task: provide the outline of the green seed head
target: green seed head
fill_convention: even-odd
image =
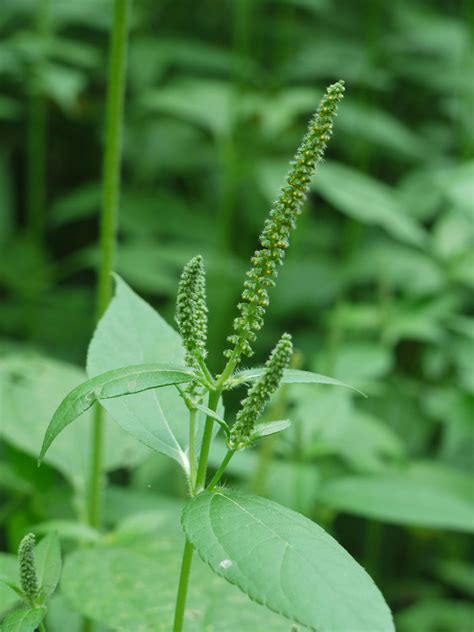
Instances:
[[[32,603],[38,595],[39,590],[34,556],[35,538],[34,534],[28,533],[22,540],[19,547],[18,554],[20,573],[20,585],[27,599]]]
[[[235,423],[232,427],[229,442],[229,448],[234,450],[246,448],[249,443],[251,434],[257,421],[262,414],[266,404],[280,384],[284,369],[289,366],[293,350],[290,334],[284,334],[276,345],[266,363],[264,373],[249,390],[247,396],[243,401]]]
[[[186,351],[186,361],[189,366],[195,366],[198,358],[206,357],[207,321],[206,290],[204,264],[201,256],[196,256],[187,263],[183,270],[178,288],[176,311],[175,319]]]
[[[340,81],[328,87],[316,113],[311,120],[307,131],[293,161],[285,183],[272,207],[259,239],[261,246],[254,254],[251,260],[252,267],[248,272],[238,309],[240,314],[234,321],[234,334],[228,337],[234,348],[224,352],[227,357],[233,356],[239,359],[243,355],[252,356],[252,344],[256,338],[256,333],[262,328],[265,311],[269,303],[268,290],[275,285],[277,267],[283,263],[291,232],[296,227],[296,219],[300,213],[308,191],[311,178],[317,165],[323,158],[327,144],[332,134],[333,123],[337,113],[337,106],[343,97],[344,89],[344,82]]]

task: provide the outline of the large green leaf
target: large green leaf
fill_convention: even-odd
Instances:
[[[67,557],[60,588],[70,604],[78,611],[109,628],[133,632],[170,632],[172,625],[183,542],[182,532],[178,527],[180,503],[162,511],[150,511],[127,518],[119,527],[116,533],[108,536],[106,545],[76,551]],[[221,632],[241,632],[246,629],[255,632],[288,632],[289,624],[287,620],[250,601],[247,597],[215,575],[195,556],[193,562],[185,618],[185,632],[207,632],[212,629]]]
[[[54,533],[48,533],[38,544],[35,548],[35,556],[38,580],[42,598],[48,598],[55,590],[60,578],[61,570],[61,554],[58,536]]]
[[[94,403],[107,399],[134,394],[148,390],[193,380],[193,374],[183,367],[168,365],[144,364],[142,365],[134,365],[108,371],[86,381],[75,388],[66,396],[57,409],[47,429],[40,455],[40,461],[52,443],[62,430],[91,407]],[[133,435],[133,428],[128,430]]]
[[[2,407],[0,429],[0,436],[11,444],[34,457],[38,457],[46,429],[59,401],[76,386],[86,379],[85,373],[73,365],[30,353],[5,355],[0,361],[0,399]],[[45,457],[45,462],[54,466],[60,471],[78,488],[83,488],[87,479],[92,427],[92,411],[87,411],[84,415],[83,423],[71,425],[68,430],[59,436]],[[105,433],[104,446],[104,466],[106,470],[137,464],[149,455],[149,451],[124,431],[106,414],[104,429]]]
[[[238,492],[220,490],[213,493],[205,492],[192,499],[185,507],[182,520],[186,534],[201,556],[215,572],[239,587],[253,599],[299,623],[324,632],[346,632],[350,630],[380,632],[394,630],[391,614],[382,596],[371,579],[352,557],[325,531],[307,518],[267,499]]]
[[[184,352],[179,335],[155,310],[132,291],[124,281],[116,278],[116,293],[105,314],[99,323],[89,348],[87,370],[90,377],[124,366],[147,363],[169,363],[184,366]],[[151,448],[173,458],[187,471],[189,467],[187,452],[189,440],[188,433],[188,410],[175,387],[164,387],[157,390],[144,392],[103,401],[102,404],[122,428]],[[196,445],[200,445],[205,414],[199,413],[196,426]]]
[[[376,477],[363,475],[347,476],[327,482],[320,490],[319,501],[338,510],[392,523],[473,532],[474,528],[474,508],[472,488],[468,478],[457,472],[443,467],[426,464],[415,465],[399,472],[379,473]]]
[[[19,610],[12,613],[4,620],[2,627],[2,632],[34,632],[42,621],[46,613],[46,607],[41,607],[39,608],[31,608]]]

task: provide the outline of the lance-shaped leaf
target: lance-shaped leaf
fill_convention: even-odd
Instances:
[[[283,373],[282,384],[299,383],[320,384],[340,386],[354,390],[365,397],[365,394],[358,389],[352,386],[333,378],[320,374],[309,371],[293,369],[286,369]],[[258,378],[263,374],[265,369],[263,368],[255,368],[241,371],[237,373],[231,378],[230,383],[232,387],[239,385]]]
[[[270,435],[278,433],[286,429],[291,426],[291,421],[287,419],[257,424],[254,428],[250,438],[252,442],[253,441],[257,440]]]
[[[212,569],[231,583],[236,585],[252,599],[312,629],[327,632],[346,632],[350,630],[364,632],[395,632],[390,611],[377,587],[361,566],[324,530],[307,518],[276,503],[257,496],[225,490],[219,490],[213,493],[204,492],[187,503],[182,516],[183,527],[189,540]]]
[[[133,394],[160,387],[186,382],[193,379],[193,373],[183,367],[170,365],[150,364],[128,366],[112,370],[90,379],[73,389],[63,400],[53,416],[46,432],[39,459],[42,460],[47,450],[54,440],[63,429],[98,401]]]

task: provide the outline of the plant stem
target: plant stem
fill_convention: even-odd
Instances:
[[[198,468],[196,477],[195,490],[198,492],[204,489],[207,470],[207,464],[212,436],[213,425],[214,421],[212,417],[207,416],[202,441]],[[216,411],[221,391],[220,389],[210,393],[209,402],[209,410]]]
[[[186,601],[190,575],[193,553],[193,545],[186,539],[184,547],[177,595],[173,628],[173,632],[181,632],[183,628],[183,624]]]
[[[40,39],[40,44],[37,56],[32,65],[31,72],[27,129],[26,203],[27,231],[29,236],[35,244],[41,247],[43,243],[45,219],[46,174],[47,112],[47,106],[43,88],[44,87],[45,46],[49,31],[49,0],[37,0],[37,6],[35,20],[35,30]]]
[[[97,320],[101,317],[106,309],[111,295],[111,274],[116,245],[118,208],[120,189],[120,172],[122,148],[123,107],[125,87],[127,41],[130,0],[114,0],[113,24],[110,41],[108,82],[106,112],[106,125],[105,148],[103,166],[103,190],[100,235],[100,247],[101,259],[98,273],[97,296]],[[97,405],[95,413],[92,443],[88,506],[88,518],[90,526],[99,527],[101,522],[103,451],[103,410]]]
[[[178,590],[175,609],[175,615],[173,628],[173,632],[182,632],[184,615],[193,551],[192,544],[186,539],[183,553]],[[207,416],[204,429],[197,473],[195,482],[192,492],[198,493],[204,489],[207,471],[207,466],[214,421],[212,417]],[[208,408],[215,412],[217,408],[220,396],[222,392],[225,382],[232,373],[237,363],[237,358],[235,350],[234,353],[229,360],[226,365],[216,384],[215,390],[210,391],[209,402]],[[233,454],[230,450],[210,484],[210,490],[216,484],[222,475],[226,466]]]
[[[42,632],[46,632],[46,628],[43,622],[42,621],[39,625],[39,631]]]
[[[190,489],[194,490],[196,479],[196,456],[195,449],[196,409],[191,409],[189,416],[189,451],[190,473]]]
[[[206,488],[207,491],[212,491],[217,484],[220,480],[228,464],[232,458],[235,453],[235,450],[228,450],[224,458],[214,476]]]

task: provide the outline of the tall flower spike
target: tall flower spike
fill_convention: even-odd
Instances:
[[[186,361],[189,366],[196,366],[199,358],[205,358],[206,354],[207,326],[207,312],[204,263],[200,255],[190,260],[184,268],[178,286],[176,313],[175,317],[186,353]]]
[[[251,347],[256,338],[256,333],[261,329],[266,308],[269,303],[268,289],[275,285],[277,266],[283,263],[291,232],[295,227],[297,218],[301,211],[316,165],[322,160],[327,144],[331,137],[334,120],[336,116],[338,103],[342,100],[344,91],[344,82],[340,81],[328,87],[318,109],[309,124],[308,130],[291,164],[291,168],[278,198],[274,203],[259,239],[261,246],[254,254],[251,260],[252,267],[248,272],[238,309],[240,314],[234,321],[234,334],[227,339],[233,344],[233,349],[229,349],[224,353],[228,357],[233,356],[238,361],[242,355],[252,356],[253,352]]]
[[[28,533],[22,540],[19,547],[18,554],[20,573],[20,584],[24,594],[30,602],[34,602],[39,592],[34,554],[35,538],[34,534]]]
[[[258,419],[262,414],[266,404],[280,384],[284,369],[288,367],[293,351],[291,336],[287,333],[283,335],[273,350],[265,365],[265,371],[249,390],[247,396],[243,401],[235,423],[232,427],[228,445],[231,450],[244,449],[249,443],[250,437]]]

